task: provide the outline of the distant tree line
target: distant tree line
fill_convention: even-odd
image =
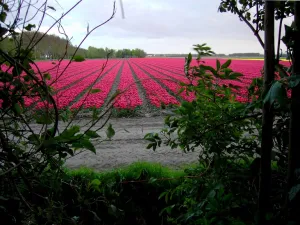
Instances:
[[[262,58],[265,56],[262,54],[258,53],[254,53],[248,52],[250,53],[237,53],[225,54],[221,53],[215,54],[209,57],[213,58],[217,57],[232,58]],[[147,57],[185,57],[188,55],[186,54],[148,54]],[[289,58],[287,54],[288,53],[282,53],[281,56],[283,58]],[[197,57],[197,54],[192,54],[193,57]]]
[[[257,58],[264,57],[264,55],[259,53],[254,53],[248,52],[250,53],[236,53],[228,54],[228,57],[250,57],[254,58],[259,57]]]
[[[142,58],[146,57],[147,53],[144,50],[136,48],[137,49],[125,49],[117,50],[106,48],[98,48],[90,46],[89,46],[85,53],[86,53],[86,58],[105,58],[109,53],[109,57],[118,58]]]
[[[225,54],[219,53],[221,54],[215,54],[210,57],[262,57],[265,55],[258,53],[239,53]],[[186,57],[187,54],[148,54],[149,57]],[[197,54],[192,54],[193,57],[197,57]]]
[[[74,46],[71,42],[64,38],[58,37],[60,36],[46,34],[39,32],[38,33],[27,31],[29,32],[24,32],[20,38],[23,47],[30,45],[31,46],[35,46],[32,51],[32,57],[35,59],[59,59],[63,57],[67,59],[71,57],[74,53],[77,47],[76,45]],[[76,55],[80,55],[86,58],[106,58],[108,54],[109,58],[141,58],[146,57],[147,54],[144,50],[136,48],[137,49],[126,49],[118,50],[106,48],[97,48],[89,45],[88,49],[80,48],[77,50]],[[7,38],[1,41],[0,44],[1,49],[7,52],[17,49],[16,43],[14,43],[13,39],[7,37]]]

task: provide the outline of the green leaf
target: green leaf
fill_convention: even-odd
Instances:
[[[168,192],[164,192],[160,194],[158,198],[158,200],[159,200],[165,196]]]
[[[154,144],[152,143],[151,143],[147,145],[146,149],[151,149],[152,148]]]
[[[224,77],[225,79],[229,79],[230,74],[234,71],[233,70],[229,68],[225,68],[221,70],[223,71],[221,72],[224,72]]]
[[[43,143],[43,146],[46,148],[51,148],[55,149],[55,147],[57,147],[58,142],[54,139],[52,138],[47,140],[46,139]]]
[[[90,185],[92,185],[99,186],[101,183],[99,179],[95,179],[91,181]]]
[[[48,8],[54,11],[56,11],[56,9],[55,8],[51,6],[47,6]]]
[[[248,11],[245,15],[246,18],[249,22],[251,19],[251,13],[249,12]]]
[[[189,71],[189,70],[192,59],[192,55],[190,52],[187,57],[185,59],[184,71],[187,76]]]
[[[221,69],[224,69],[229,67],[232,61],[230,59],[226,61],[221,67]]]
[[[111,215],[116,216],[117,212],[117,210],[116,206],[112,205],[110,205],[108,209],[108,213]]]
[[[98,179],[94,179],[88,184],[88,188],[93,188],[91,189],[96,190],[100,192],[100,190],[99,186],[101,185],[101,181]]]
[[[200,69],[202,69],[206,71],[210,71],[214,76],[218,77],[219,76],[217,72],[213,67],[204,65],[200,65]]]
[[[62,138],[67,139],[72,137],[80,131],[80,126],[76,125],[74,125],[68,129],[65,130],[60,134],[59,138]]]
[[[33,30],[31,29],[36,27],[36,25],[34,24],[29,24],[25,27],[24,28],[25,30],[29,31]]]
[[[289,75],[282,65],[278,64],[275,66],[277,71],[278,71],[281,78],[284,78],[289,76]]]
[[[85,132],[85,135],[89,136],[91,138],[97,138],[101,136],[97,134],[96,131],[89,130]]]
[[[23,110],[22,109],[19,103],[15,103],[14,106],[14,110],[17,115],[21,115]]]
[[[99,89],[91,89],[90,93],[98,93],[102,91]]]
[[[49,115],[45,114],[40,115],[36,116],[35,121],[36,119],[36,123],[41,124],[48,124],[48,125],[53,123],[53,122]]]
[[[39,135],[37,134],[33,134],[29,135],[27,139],[32,143],[38,144],[40,142]]]
[[[187,84],[183,82],[179,82],[179,85],[185,87],[183,86],[187,86]]]
[[[80,142],[83,148],[85,148],[96,154],[96,150],[94,146],[90,141],[90,140],[83,138],[79,140],[81,141]]]
[[[217,191],[214,190],[210,191],[207,197],[210,198],[214,198],[216,196],[216,192]]]
[[[115,134],[115,130],[113,129],[111,124],[110,123],[106,131],[107,138],[111,139]]]
[[[0,21],[4,23],[6,19],[7,15],[8,14],[4,11],[2,11],[0,15]]]
[[[294,31],[292,26],[285,25],[285,36],[290,37],[292,36],[293,32]]]
[[[10,198],[6,198],[2,196],[0,196],[0,201],[8,201],[9,199]]]
[[[92,107],[92,117],[94,121],[97,120],[100,114],[99,110],[95,107]]]
[[[157,179],[153,177],[151,177],[148,182],[151,183],[153,183],[157,181]]]
[[[5,11],[9,11],[9,8],[7,4],[2,2],[1,0],[0,2],[0,6],[2,6]]]
[[[221,66],[221,65],[219,60],[217,58],[216,63],[217,72],[220,68]]]
[[[300,191],[300,184],[293,186],[290,191],[289,194],[289,200],[292,201]]]
[[[297,87],[295,86],[299,85],[300,81],[300,75],[293,75],[291,76],[290,76],[288,80],[289,82],[289,87],[292,88]]]
[[[228,78],[232,80],[238,80],[238,78],[243,76],[243,74],[236,72],[234,72],[230,74]]]
[[[192,54],[190,52],[188,55],[188,62],[190,63],[192,60]]]
[[[271,86],[271,87],[264,99],[263,102],[264,104],[268,103],[271,105],[273,105],[275,101],[279,104],[280,107],[283,107],[286,103],[287,95],[285,90],[281,82],[277,81]]]
[[[49,80],[51,80],[51,75],[48,73],[44,73],[46,74],[43,74],[44,79]]]
[[[179,95],[186,89],[182,87],[182,88],[179,89],[177,94]]]
[[[60,118],[61,118],[63,122],[67,122],[70,118],[72,114],[71,110],[68,108],[67,108],[60,114]]]

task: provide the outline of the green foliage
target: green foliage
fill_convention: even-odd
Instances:
[[[0,111],[0,144],[1,148],[0,157],[0,216],[3,224],[72,224],[74,218],[69,217],[67,221],[63,221],[64,212],[62,213],[64,207],[61,200],[68,204],[68,197],[67,193],[74,194],[69,178],[65,173],[62,166],[67,159],[86,150],[97,153],[91,139],[105,140],[110,139],[114,136],[115,132],[110,124],[107,130],[107,138],[102,138],[93,128],[96,123],[84,129],[78,125],[74,125],[74,118],[76,114],[69,109],[62,111],[58,110],[56,101],[53,96],[55,95],[54,89],[48,84],[51,77],[48,72],[41,72],[38,67],[32,59],[34,54],[37,54],[36,48],[39,38],[43,39],[39,32],[31,31],[36,25],[28,23],[25,19],[20,18],[17,12],[15,20],[18,24],[11,24],[1,23],[1,27],[7,32],[0,32],[1,39],[0,52],[0,80],[1,84],[0,100],[1,104]],[[5,23],[7,13],[14,7],[24,8],[23,2],[17,2],[15,6],[8,6],[1,2],[1,20]],[[97,113],[93,118],[97,123],[102,117]],[[21,27],[25,28],[19,33],[15,32],[16,26]],[[83,61],[84,57],[77,55],[74,60]],[[60,120],[67,123],[65,127],[59,127]],[[97,89],[92,89],[92,92],[97,92]],[[81,205],[86,205],[77,199]],[[30,102],[30,108],[26,103]],[[48,51],[46,55],[51,56]],[[10,43],[9,47],[5,43]]]
[[[76,62],[80,62],[85,61],[85,58],[83,56],[79,55],[75,55],[73,58],[74,61]]]
[[[215,54],[212,50],[211,52],[211,48],[208,46],[206,46],[206,43],[202,44],[192,45],[195,47],[192,49],[196,51],[198,55],[197,60],[199,60],[202,58],[200,57],[206,56],[210,56],[214,54]]]
[[[109,124],[106,131],[107,138],[110,139],[115,135],[115,133],[114,129],[113,129],[111,124]]]
[[[296,186],[292,187],[289,193],[289,200],[292,201],[294,200],[297,194],[299,194],[300,190],[300,184],[297,185],[294,185]]]
[[[196,96],[192,102],[183,102],[173,111],[175,115],[165,117],[164,126],[160,133],[152,133],[145,135],[144,139],[150,142],[147,147],[156,150],[162,143],[174,149],[179,148],[185,152],[199,150],[200,154],[199,160],[202,164],[206,163],[209,172],[197,172],[206,174],[203,179],[187,180],[177,187],[161,195],[169,205],[162,211],[162,215],[169,215],[171,224],[253,224],[257,203],[256,194],[260,164],[261,132],[261,106],[267,103],[276,109],[273,130],[274,151],[272,157],[276,162],[277,167],[276,176],[272,178],[274,182],[271,195],[276,199],[272,204],[272,215],[267,217],[274,224],[281,224],[280,210],[276,207],[284,202],[283,196],[285,179],[279,181],[277,177],[283,177],[286,170],[290,120],[287,111],[288,102],[287,90],[299,83],[298,77],[290,76],[290,69],[278,64],[276,68],[277,76],[283,78],[273,83],[269,92],[263,93],[263,78],[254,79],[248,89],[248,98],[249,102],[243,103],[238,102],[235,95],[238,91],[238,87],[233,85],[223,85],[221,80],[238,81],[242,74],[234,72],[230,67],[231,59],[223,63],[217,59],[214,67],[206,65],[201,56],[211,54],[211,49],[204,45],[198,45],[197,65],[192,66],[192,54],[187,55],[184,69],[186,76],[191,82],[188,84],[181,83],[182,87],[180,91],[191,92]],[[289,195],[292,197],[299,192],[296,185]],[[246,209],[251,208],[249,215],[241,214]],[[243,161],[247,167],[239,167]],[[248,183],[250,179],[254,179],[252,185]],[[177,212],[180,207],[183,211]]]
[[[273,105],[275,105],[275,109],[276,108],[284,107],[287,101],[287,97],[285,88],[284,88],[282,83],[278,81],[276,81],[271,87],[264,99],[263,103],[265,104],[267,103],[272,106]]]
[[[139,105],[138,107],[136,107],[132,109],[118,109],[114,108],[112,111],[112,116],[115,117],[119,118],[121,117],[125,118],[134,117],[138,117],[140,116],[140,112],[141,108]]]
[[[190,66],[192,59],[191,54],[186,58],[185,69],[186,76],[191,82],[187,85],[182,83],[182,91],[191,92],[195,94],[196,98],[191,102],[182,102],[174,111],[175,115],[166,117],[165,122],[165,128],[160,132],[165,138],[161,138],[158,134],[148,134],[144,137],[151,143],[146,147],[154,150],[161,145],[162,142],[172,148],[180,147],[184,152],[193,151],[198,148],[202,148],[201,159],[206,160],[212,157],[217,160],[226,158],[253,157],[259,150],[259,144],[255,141],[258,136],[259,122],[255,119],[261,114],[245,114],[246,105],[235,101],[235,97],[234,90],[238,90],[238,87],[231,85],[222,85],[219,81],[226,80],[238,80],[243,75],[235,72],[229,68],[232,60],[228,60],[222,64],[218,59],[216,62],[216,69],[210,66],[205,65],[201,58],[212,53],[211,49],[205,45],[196,45],[199,56],[197,57],[198,65],[192,67]],[[197,80],[197,84],[192,86],[193,80]],[[245,136],[245,131],[249,134]]]
[[[168,215],[171,222],[170,224],[251,224],[252,217],[251,212],[254,208],[253,196],[255,192],[254,188],[249,188],[248,191],[243,193],[242,190],[248,186],[251,179],[250,173],[247,172],[247,166],[239,166],[232,163],[226,163],[222,169],[224,170],[222,176],[209,167],[199,167],[184,170],[188,176],[196,178],[190,179],[186,179],[179,185],[175,188],[162,193],[160,196],[169,206],[165,208],[161,213],[161,215]]]
[[[92,93],[98,93],[102,91],[99,89],[92,89],[91,88],[90,93],[94,94]]]
[[[36,212],[29,218],[24,217],[24,223],[30,220],[36,224],[52,223],[57,224],[74,224],[74,219],[81,224],[121,224],[128,224],[137,225],[144,221],[150,224],[157,224],[166,219],[159,216],[159,212],[166,206],[164,202],[157,198],[162,192],[175,187],[181,183],[181,178],[186,174],[181,170],[173,170],[163,167],[158,164],[154,164],[141,162],[132,164],[128,167],[100,173],[90,169],[84,168],[77,170],[65,170],[65,174],[59,174],[57,178],[53,179],[57,175],[49,170],[46,170],[40,177],[41,182],[33,188],[36,195],[40,195],[55,188],[55,192],[47,199],[34,199],[29,202]],[[48,201],[55,205],[49,206]],[[24,191],[24,195],[29,194]],[[157,182],[150,182],[155,180]]]
[[[23,223],[31,222],[35,224],[72,224],[76,222],[80,224],[118,224],[122,225],[129,224],[135,225],[142,224],[180,224],[184,225],[195,224],[253,224],[253,214],[255,210],[255,188],[252,184],[254,178],[249,169],[249,164],[243,163],[236,164],[231,162],[224,163],[222,168],[223,174],[216,173],[213,168],[205,164],[199,164],[193,167],[187,167],[183,170],[177,170],[163,167],[159,164],[140,162],[126,167],[109,171],[97,172],[87,168],[75,170],[64,169],[64,173],[57,174],[48,168],[40,175],[40,182],[33,186],[35,195],[40,196],[47,192],[55,190],[48,198],[28,198],[28,202],[34,211],[29,218],[25,215],[31,210],[25,208],[22,213],[15,214],[23,217]],[[27,190],[21,191],[25,197],[30,196]]]
[[[226,12],[230,12],[238,15],[240,19],[249,22],[255,26],[256,32],[264,30],[264,9],[265,1],[255,0],[221,0],[219,7],[219,12],[223,13]],[[293,15],[294,1],[281,1],[277,1],[275,4],[275,19],[278,20],[289,17]],[[251,11],[254,12],[252,15]]]
[[[106,48],[98,48],[90,46],[89,46],[87,50],[87,57],[90,58],[105,58],[107,57],[112,58],[116,57],[114,58],[142,58],[146,57],[146,53],[144,50],[136,48],[137,49],[127,49],[117,50]]]

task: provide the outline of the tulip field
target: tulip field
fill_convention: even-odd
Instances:
[[[55,98],[59,109],[63,109],[67,107],[74,109],[81,107],[86,108],[95,107],[99,108],[105,104],[115,91],[119,90],[123,93],[115,100],[114,107],[120,109],[133,109],[137,107],[147,105],[159,107],[163,104],[168,105],[173,104],[177,104],[182,100],[190,101],[195,97],[192,95],[186,95],[184,91],[178,97],[176,94],[180,87],[179,82],[186,82],[188,81],[184,74],[184,59],[178,58],[144,58],[142,59],[112,59],[108,60],[106,67],[102,68],[106,60],[87,60],[83,62],[73,62],[66,68],[68,61],[62,61],[59,67],[49,61],[38,62],[37,64],[41,72],[47,72],[51,75],[51,79],[47,81],[55,90]],[[245,76],[241,78],[241,82],[235,81],[231,81],[231,83],[240,87],[237,98],[238,101],[246,101],[247,91],[246,87],[250,84],[253,78],[260,76],[260,71],[263,66],[263,61],[245,60],[233,60],[230,68],[237,72],[241,72]],[[26,106],[43,107],[44,103],[37,101],[37,99],[30,98],[26,99]],[[205,59],[205,64],[216,67],[216,59]],[[93,94],[88,92],[91,88],[95,90]],[[222,58],[221,63],[226,62]]]

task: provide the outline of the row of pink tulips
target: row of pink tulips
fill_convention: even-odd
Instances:
[[[61,85],[59,81],[55,83],[54,88],[58,89],[67,85],[75,81],[81,77],[86,77],[82,81],[62,91],[59,91],[54,97],[54,98],[59,109],[64,108],[70,105],[70,104],[78,95],[89,87],[99,76],[101,77],[106,72],[119,62],[114,60],[109,63],[100,75],[100,68],[96,71],[92,71],[92,73],[89,71],[80,74],[80,77],[76,76],[72,79],[66,79],[66,82],[60,82],[64,85]],[[37,107],[43,107],[44,103],[40,102]]]
[[[153,80],[140,69],[133,63],[130,63],[133,69],[139,80],[140,80],[143,87],[145,89],[146,95],[150,102],[152,104],[155,106],[160,107],[163,102],[165,105],[174,104],[178,104],[178,102],[175,97],[172,96],[155,81]]]
[[[179,83],[179,82],[183,82],[187,83],[188,81],[188,79],[182,76],[182,77],[171,75],[169,76],[163,75],[163,71],[159,72],[158,72],[153,69],[141,65],[141,68],[150,74],[158,80],[167,87],[175,94],[177,94],[181,87]],[[192,101],[195,97],[196,96],[192,94],[188,95],[187,96],[186,92],[182,92],[180,95],[184,100],[188,101]]]
[[[99,108],[102,106],[106,99],[111,89],[117,75],[121,67],[122,62],[119,62],[117,66],[116,66],[106,74],[102,74],[103,79],[102,77],[97,83],[93,85],[92,89],[100,89],[100,92],[94,93],[85,93],[76,103],[71,106],[72,110],[78,108],[82,106],[85,108],[95,107]],[[85,88],[81,91],[79,93],[86,89],[90,84],[91,86],[92,82],[88,82],[87,81],[88,85],[83,85]]]
[[[113,105],[117,108],[128,109],[132,109],[143,104],[143,103],[139,95],[137,87],[137,84],[136,84],[129,66],[128,62],[124,62],[123,70],[122,71],[119,84],[118,86],[118,90],[120,90],[122,94],[117,98],[115,104]]]

